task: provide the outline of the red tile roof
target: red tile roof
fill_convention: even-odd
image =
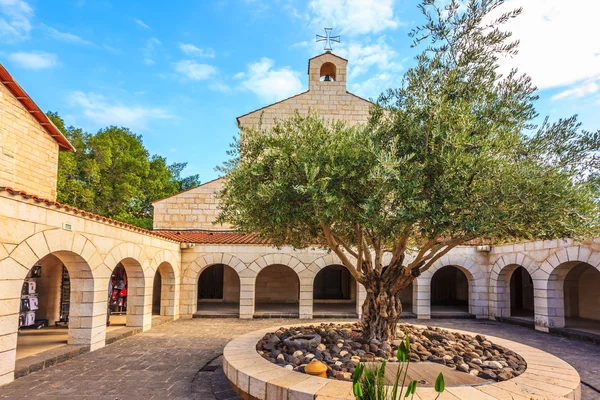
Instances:
[[[2,83],[29,112],[33,117],[47,132],[59,145],[60,150],[76,151],[75,149],[69,141],[38,106],[18,83],[14,79],[0,62],[0,83]]]
[[[100,222],[135,231],[140,233],[162,238],[166,240],[170,238],[152,231],[129,224],[86,211],[77,209],[77,208],[51,200],[43,198],[39,196],[22,191],[16,190],[10,187],[0,186],[0,192],[6,192],[13,196],[20,196],[27,200],[32,199],[37,203],[42,203],[41,205],[49,207],[55,207],[79,216],[95,220]],[[176,239],[169,239],[171,240],[180,241]]]
[[[152,231],[155,233],[164,237],[182,242],[205,244],[254,244],[267,245],[271,243],[268,240],[260,237],[258,233],[243,233],[231,231]]]

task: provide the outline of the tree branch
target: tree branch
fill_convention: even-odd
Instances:
[[[348,258],[345,253],[341,250],[339,245],[334,238],[330,228],[326,223],[321,222],[320,224],[326,239],[329,246],[340,259],[344,265],[349,271],[354,278],[360,283],[363,283],[363,274],[359,271],[356,268]]]

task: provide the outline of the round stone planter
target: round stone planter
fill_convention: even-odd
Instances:
[[[283,368],[264,359],[256,351],[256,344],[266,333],[275,332],[280,326],[248,333],[233,340],[226,345],[223,355],[223,364],[224,372],[238,393],[247,400],[354,400],[351,383],[349,382],[311,376]],[[519,376],[504,382],[497,382],[476,386],[468,386],[446,387],[446,391],[440,396],[439,400],[509,400],[562,400],[566,399],[581,400],[580,377],[576,370],[563,360],[541,350],[515,342],[492,336],[486,335],[489,340],[516,352],[527,361],[527,370]],[[433,388],[419,387],[414,399],[434,399],[437,395]],[[478,333],[453,329],[446,330],[474,336]]]

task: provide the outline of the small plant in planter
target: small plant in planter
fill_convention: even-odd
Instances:
[[[395,377],[393,386],[385,385],[385,376],[386,362],[384,361],[373,369],[369,369],[363,363],[359,363],[356,368],[353,375],[353,394],[357,400],[397,400],[408,397],[412,400],[417,389],[417,380],[412,380],[406,386],[406,382],[410,361],[410,343],[409,336],[407,333],[404,339],[398,348],[396,356],[400,364]],[[445,389],[444,378],[442,372],[437,377],[434,388],[438,394],[437,399]]]

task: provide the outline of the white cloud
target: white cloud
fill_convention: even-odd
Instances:
[[[143,62],[147,65],[151,65],[155,64],[153,58],[156,54],[156,48],[161,45],[162,45],[161,41],[154,37],[152,37],[146,41],[146,44],[142,50],[143,55],[144,53],[144,58]]]
[[[231,91],[232,90],[230,86],[222,82],[217,81],[213,81],[209,86],[209,89],[218,92],[226,93]]]
[[[211,48],[202,49],[195,46],[196,45],[189,44],[181,43],[180,42],[179,47],[184,53],[192,56],[205,57],[214,58],[215,56],[215,51]]]
[[[519,54],[511,59],[503,60],[503,67],[515,67],[531,76],[535,85],[542,89],[559,87],[574,84],[600,76],[600,25],[596,19],[600,13],[600,1],[592,0],[529,0],[525,2],[521,0],[508,0],[498,11],[501,12],[521,6],[523,7],[522,15],[505,24],[506,29],[513,32],[514,38],[520,40]]]
[[[93,43],[87,40],[86,40],[79,36],[66,32],[61,32],[54,28],[48,26],[44,26],[49,36],[57,40],[70,43],[88,45],[93,45]]]
[[[588,83],[563,91],[553,96],[551,100],[556,100],[566,98],[579,98],[583,97],[587,95],[596,93],[600,88],[595,82],[588,82]]]
[[[114,125],[128,127],[134,129],[144,128],[150,120],[161,119],[168,119],[174,117],[169,113],[161,108],[125,105],[114,101],[107,100],[104,96],[93,93],[86,93],[81,91],[77,91],[70,94],[70,101],[72,105],[81,109],[85,117],[95,124],[102,126]]]
[[[259,62],[253,63],[248,65],[248,71],[244,73],[237,73],[234,78],[242,80],[240,88],[254,92],[263,102],[274,102],[293,95],[300,93],[302,89],[302,84],[299,77],[299,73],[287,67],[274,69],[274,61],[268,58],[262,58]]]
[[[349,79],[355,78],[373,68],[383,71],[390,72],[398,72],[404,68],[398,60],[399,54],[386,43],[384,38],[380,37],[375,43],[363,44],[356,42],[352,42],[335,53],[352,61],[349,66]]]
[[[390,88],[398,87],[402,78],[401,76],[383,72],[381,72],[374,75],[368,79],[362,82],[354,83],[352,86],[352,92],[362,97],[377,100],[378,96],[385,91]]]
[[[198,63],[192,60],[181,60],[175,64],[175,71],[189,79],[196,80],[204,80],[208,79],[217,74],[217,69],[211,65]]]
[[[135,20],[134,18],[134,22],[138,25],[146,29],[151,29],[150,27],[141,20],[136,18]]]
[[[386,29],[394,29],[401,25],[400,21],[394,15],[394,0],[312,0],[309,4],[309,9],[312,15],[311,21],[313,26],[337,28],[339,32],[350,36],[363,34],[376,33],[380,32]],[[332,33],[335,34],[335,28]]]
[[[28,38],[31,27],[32,29],[30,20],[34,14],[33,8],[26,2],[22,0],[0,0],[0,38],[0,42],[5,41],[9,41],[20,40]]]
[[[36,70],[40,69],[44,69],[54,67],[57,63],[57,58],[56,54],[44,52],[16,52],[8,55],[9,60],[23,68]]]

